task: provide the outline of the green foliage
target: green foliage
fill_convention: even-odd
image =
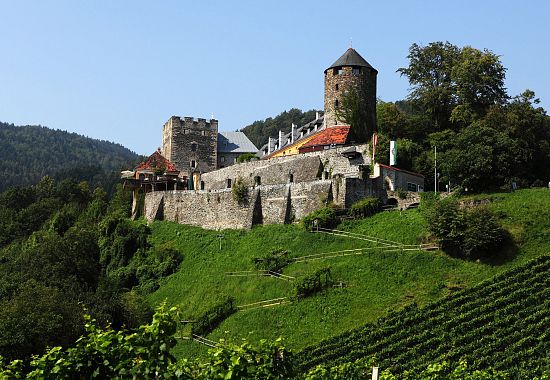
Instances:
[[[348,212],[349,215],[355,219],[368,217],[377,213],[381,210],[381,206],[380,201],[378,198],[371,197],[367,197],[358,201],[352,205]]]
[[[258,160],[258,158],[255,153],[252,153],[248,152],[250,153],[245,153],[238,156],[237,159],[237,163],[242,163],[251,161],[256,160]]]
[[[330,267],[323,267],[310,274],[307,274],[296,279],[294,283],[295,295],[298,299],[307,297],[324,290],[332,286],[333,282]]]
[[[257,257],[253,258],[253,262],[256,268],[256,269],[270,271],[280,273],[284,267],[285,267],[290,263],[289,258],[289,252],[281,248],[271,251],[263,257]]]
[[[264,120],[256,121],[240,130],[259,148],[267,142],[269,136],[277,136],[279,129],[285,133],[291,132],[290,131],[292,123],[301,126],[315,119],[316,114],[316,110],[302,111],[293,107],[292,109],[285,111],[274,117],[270,117]]]
[[[431,117],[438,130],[443,130],[451,126],[450,122],[469,124],[473,118],[482,117],[491,105],[502,104],[507,97],[504,85],[505,73],[506,69],[502,65],[498,56],[486,49],[481,51],[468,46],[460,48],[449,43],[435,42],[423,47],[413,43],[409,50],[409,67],[397,70],[402,75],[406,75],[413,89],[409,97],[420,105]]]
[[[116,331],[109,327],[103,329],[97,326],[96,321],[88,315],[84,316],[86,321],[85,328],[86,334],[76,341],[75,346],[65,349],[58,347],[51,348],[44,355],[34,357],[30,362],[26,373],[21,369],[14,371],[9,368],[3,370],[0,374],[6,376],[10,371],[16,375],[30,379],[59,378],[157,378],[161,376],[165,378],[175,378],[173,373],[170,377],[168,371],[175,362],[175,358],[170,353],[170,349],[176,344],[173,335],[176,331],[175,308],[167,309],[161,305],[157,309],[150,324],[142,326],[135,332]]]
[[[301,352],[296,358],[303,373],[321,363],[325,366],[333,366],[359,359],[376,358],[377,365],[399,377],[384,377],[389,379],[398,378],[414,379],[437,378],[484,378],[472,376],[479,370],[494,369],[498,371],[509,371],[516,378],[534,378],[548,370],[548,354],[547,323],[550,317],[550,297],[548,283],[550,267],[550,256],[543,256],[524,265],[514,268],[476,286],[441,299],[422,308],[413,305],[387,315],[376,322],[324,341]],[[472,363],[472,367],[465,368],[463,360]],[[441,363],[430,366],[435,360]]]
[[[93,187],[100,186],[110,193],[114,185],[119,182],[120,170],[130,168],[138,161],[139,156],[120,145],[105,141],[93,139],[64,131],[51,129],[39,126],[23,126],[19,127],[9,124],[0,122],[0,139],[2,146],[0,153],[0,172],[3,173],[0,185],[0,192],[16,186],[28,186],[36,183],[46,174],[57,180],[70,179],[76,182],[85,181],[89,182]]]
[[[353,362],[348,362],[333,366],[321,364],[310,370],[303,376],[303,380],[316,380],[320,379],[333,380],[362,380],[370,378],[375,361],[371,358],[366,359],[359,359]]]
[[[239,176],[234,182],[231,188],[233,199],[240,204],[244,204],[246,202],[248,193],[248,189],[244,182]]]
[[[326,206],[318,210],[312,212],[303,218],[302,222],[306,230],[311,230],[317,227],[322,228],[326,228],[330,229],[335,227],[338,224],[339,220],[333,207]]]
[[[449,197],[434,202],[432,207],[423,209],[427,218],[429,230],[439,239],[443,249],[454,256],[471,259],[489,258],[501,246],[505,238],[505,232],[500,225],[494,213],[484,206],[479,206],[471,208],[461,206],[458,200],[454,197]]]
[[[201,379],[289,379],[294,375],[292,365],[292,353],[283,347],[281,338],[271,342],[262,339],[258,345],[254,345],[245,340],[240,345],[228,344],[222,341],[219,346],[210,350],[207,360],[183,361],[182,368],[179,372],[184,378]]]
[[[350,133],[350,140],[356,143],[361,143],[368,142],[375,130],[369,130],[369,122],[372,116],[368,111],[364,104],[361,100],[365,98],[367,94],[359,94],[355,89],[351,89],[342,96],[340,106],[335,110],[337,118],[343,121],[351,126]]]
[[[192,334],[196,334],[201,336],[209,333],[221,323],[226,318],[237,311],[234,297],[226,297],[225,299],[210,308],[201,316],[194,321],[192,328]]]

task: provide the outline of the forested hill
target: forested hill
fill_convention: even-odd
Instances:
[[[0,122],[0,192],[12,186],[21,186],[35,184],[44,176],[48,175],[55,178],[70,178],[78,181],[86,180],[96,185],[108,185],[112,180],[115,172],[129,168],[139,159],[138,155],[121,145],[106,141],[89,138],[74,133],[37,126],[17,126]]]
[[[283,112],[273,118],[270,117],[264,120],[256,121],[249,125],[241,129],[254,144],[259,148],[267,142],[268,137],[278,137],[278,131],[281,130],[286,133],[290,131],[292,123],[301,126],[315,119],[316,114],[316,110],[302,111],[299,109],[294,108]]]

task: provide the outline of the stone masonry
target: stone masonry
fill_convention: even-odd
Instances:
[[[197,119],[190,117],[181,118],[174,115],[164,124],[162,138],[162,155],[174,164],[178,170],[190,177],[192,172],[197,171],[202,173],[215,170],[217,166],[217,150],[218,128],[218,121],[214,119],[207,121],[201,118]]]

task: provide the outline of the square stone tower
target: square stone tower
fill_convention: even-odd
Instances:
[[[173,116],[163,125],[162,155],[174,164],[178,170],[190,176],[193,172],[197,172],[205,173],[216,169],[217,159],[218,121],[214,119],[207,121],[206,119],[187,117],[182,118],[177,116]]]

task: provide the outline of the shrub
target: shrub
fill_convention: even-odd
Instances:
[[[295,296],[298,298],[302,298],[310,296],[327,288],[332,286],[333,282],[330,267],[326,267],[318,270],[311,274],[308,274],[297,279],[294,286],[295,290]]]
[[[191,330],[192,334],[205,335],[209,333],[228,317],[237,311],[235,304],[235,299],[232,297],[226,297],[225,299],[209,309],[200,317],[194,323]]]
[[[325,228],[333,228],[338,224],[339,220],[334,209],[334,208],[327,206],[313,212],[304,217],[302,222],[307,230],[311,230],[316,227]],[[314,221],[317,220],[317,224],[315,227]]]
[[[265,256],[260,258],[254,258],[253,261],[257,270],[265,270],[280,273],[281,270],[289,264],[288,251],[282,249],[278,249],[270,252]]]
[[[240,177],[238,178],[237,178],[233,184],[232,188],[232,192],[233,198],[234,200],[241,204],[245,203],[247,197],[248,191],[248,189],[244,183],[244,182]]]
[[[478,206],[470,208],[460,206],[458,200],[454,197],[450,197],[434,202],[431,207],[424,207],[423,212],[428,222],[428,228],[440,241],[443,250],[454,256],[470,259],[488,258],[503,242],[505,238],[505,232],[500,225],[495,214],[485,206]]]
[[[375,214],[381,210],[381,206],[380,201],[378,198],[371,197],[367,197],[353,204],[349,210],[348,214],[355,219],[368,217]]]
[[[399,187],[396,191],[396,193],[399,199],[406,199],[408,194],[408,192],[400,188]]]
[[[260,159],[253,153],[244,153],[237,157],[237,163],[242,163],[251,161]]]

